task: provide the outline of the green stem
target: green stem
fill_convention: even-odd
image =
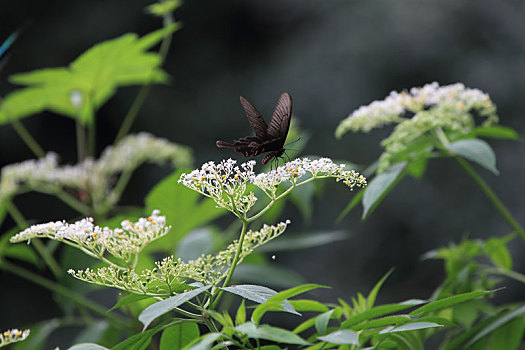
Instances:
[[[88,155],[91,157],[95,157],[96,147],[96,118],[93,118],[92,123],[89,125],[88,130]]]
[[[223,284],[223,287],[227,287],[229,284],[235,270],[236,266],[239,261],[242,250],[242,246],[247,229],[248,225],[247,221],[243,220],[243,224],[240,235],[239,242],[234,258],[229,270],[226,278]],[[219,289],[215,299],[211,306],[212,311],[217,305],[219,300],[223,294],[223,290]]]
[[[46,248],[40,240],[34,240],[33,245],[38,253],[40,255],[55,277],[56,278],[60,278],[63,274],[62,269],[56,261],[53,256]],[[29,226],[23,215],[13,203],[9,201],[7,208],[10,215],[16,223],[19,229],[23,230]]]
[[[515,232],[519,234],[523,241],[525,242],[525,232],[521,225],[516,221],[509,211],[497,196],[487,184],[465,160],[459,157],[455,156],[456,160],[465,171],[471,176],[474,181],[481,189],[499,212],[503,217],[515,231]]]
[[[85,148],[86,142],[85,137],[86,139],[85,131],[84,127],[81,124],[77,119],[76,124],[76,128],[77,148],[77,154],[78,162],[81,162],[85,157]]]
[[[114,143],[118,143],[129,131],[132,125],[144,103],[151,89],[151,82],[146,83],[148,84],[142,86],[139,92],[135,98],[127,113],[119,130],[115,139]],[[164,37],[160,46],[159,53],[158,53],[161,59],[161,65],[164,61],[170,46],[171,42],[172,35],[171,34]],[[165,28],[173,23],[173,19],[171,14],[169,14],[164,17],[164,21],[163,25]]]
[[[25,279],[72,300],[76,303],[87,308],[96,314],[105,318],[115,326],[120,329],[127,330],[132,327],[126,322],[117,316],[107,313],[107,309],[81,295],[76,293],[61,285],[44,278],[39,275],[3,260],[0,260],[0,269],[14,274]]]
[[[29,132],[19,120],[11,120],[11,124],[15,130],[24,142],[38,158],[45,157],[45,152],[42,148],[32,136]]]

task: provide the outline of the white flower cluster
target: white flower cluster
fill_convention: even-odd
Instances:
[[[85,196],[89,196],[93,202],[108,202],[109,207],[118,201],[118,194],[111,193],[110,185],[114,176],[122,172],[128,172],[133,170],[144,162],[152,162],[159,163],[170,159],[175,166],[180,167],[190,166],[192,157],[188,148],[151,135],[147,133],[141,133],[137,135],[129,135],[115,146],[109,146],[98,160],[88,158],[76,165],[58,166],[58,156],[54,153],[49,153],[43,158],[36,160],[30,160],[2,167],[0,182],[0,202],[24,190],[34,190],[51,194],[61,188],[80,191]]]
[[[254,178],[253,183],[260,188],[271,198],[275,198],[278,186],[283,182],[287,181],[294,185],[304,176],[307,175],[311,178],[336,178],[337,181],[341,181],[352,189],[356,186],[361,187],[366,186],[366,179],[358,173],[352,170],[344,170],[345,164],[335,164],[330,158],[322,158],[313,160],[306,158],[296,159],[268,173],[263,173],[258,175]]]
[[[199,169],[195,170],[188,174],[182,174],[178,182],[204,195],[213,199],[219,207],[222,207],[235,213],[237,212],[246,213],[253,205],[257,199],[252,192],[245,194],[247,185],[255,176],[253,169],[255,161],[249,161],[240,165],[240,167],[236,165],[236,161],[232,159],[224,160],[217,164],[211,161],[206,163]]]
[[[225,278],[225,274],[232,264],[239,245],[239,241],[233,241],[226,249],[215,254],[203,255],[198,259],[185,262],[179,258],[167,257],[155,263],[156,267],[151,270],[147,269],[139,274],[132,270],[123,271],[110,266],[97,269],[89,269],[75,271],[71,269],[67,272],[74,277],[86,282],[121,289],[133,293],[164,297],[170,296],[179,292],[183,292],[186,284],[195,281],[208,285],[217,285]],[[250,254],[258,247],[281,235],[285,230],[290,221],[286,221],[273,226],[265,225],[258,231],[248,231],[245,235],[239,259],[237,264],[241,263],[244,258]]]
[[[404,91],[400,92],[393,91],[383,100],[379,101],[375,101],[368,105],[362,106],[351,114],[339,124],[336,130],[336,137],[340,137],[348,131],[355,131],[369,132],[371,129],[381,127],[386,124],[403,122],[408,119],[402,117],[403,112],[408,111],[416,114],[427,109],[442,108],[464,112],[468,112],[475,109],[483,116],[487,117],[486,124],[497,122],[497,117],[495,113],[495,107],[487,94],[478,89],[474,89],[466,88],[463,84],[459,83],[440,87],[437,81],[422,87],[418,88],[417,87],[411,88],[409,92]]]
[[[31,330],[27,329],[22,331],[23,330],[15,329],[10,329],[12,330],[7,330],[0,333],[0,347],[6,346],[6,345],[17,342],[25,340],[29,335]]]
[[[362,187],[366,185],[366,179],[358,173],[352,170],[344,170],[344,164],[339,165],[327,158],[322,158],[313,160],[306,158],[294,160],[270,172],[257,175],[252,171],[256,161],[250,161],[237,166],[235,160],[230,159],[221,161],[218,165],[213,162],[205,163],[201,169],[195,170],[188,174],[182,174],[178,182],[214,200],[218,205],[235,213],[236,210],[245,214],[257,200],[253,192],[245,195],[247,184],[251,183],[262,189],[270,198],[275,199],[278,186],[287,180],[294,186],[304,175],[309,174],[309,178],[334,178],[338,181],[341,181],[352,189],[356,187]]]
[[[159,210],[154,210],[149,218],[140,218],[139,221],[133,223],[127,220],[121,222],[121,228],[111,229],[107,227],[94,226],[92,218],[86,218],[71,224],[62,221],[52,222],[42,224],[34,225],[19,233],[10,238],[10,242],[15,243],[25,241],[29,241],[34,238],[47,238],[67,243],[77,247],[95,257],[102,258],[106,251],[113,256],[123,260],[127,266],[132,266],[138,253],[143,250],[146,245],[155,240],[163,236],[169,231],[170,227],[166,227],[166,220],[164,216],[160,216]]]

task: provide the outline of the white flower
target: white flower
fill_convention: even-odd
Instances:
[[[7,330],[0,333],[0,347],[16,342],[25,340],[29,335],[31,330],[27,329],[22,331],[23,330],[15,329],[9,329],[11,330]]]
[[[76,246],[86,250],[96,257],[102,257],[105,251],[115,257],[123,260],[128,264],[132,264],[137,254],[150,242],[163,236],[169,231],[170,227],[166,227],[166,220],[164,216],[160,216],[159,210],[154,210],[149,218],[140,218],[139,221],[133,223],[127,220],[121,222],[121,228],[111,229],[107,227],[101,227],[94,225],[92,218],[85,218],[72,224],[60,221],[34,225],[10,238],[10,243],[15,243],[25,241],[29,241],[34,238],[47,238],[71,243]]]
[[[487,94],[478,89],[474,89],[466,88],[463,84],[459,83],[439,87],[438,82],[434,82],[421,87],[417,87],[411,88],[409,92],[404,91],[400,93],[393,91],[383,100],[379,101],[375,101],[368,105],[362,106],[352,113],[337,126],[336,133],[336,137],[339,137],[348,131],[357,131],[368,132],[372,129],[384,126],[385,124],[396,123],[401,123],[407,120],[403,116],[403,112],[408,111],[417,114],[428,109],[444,109],[455,110],[466,112],[475,109],[479,111],[481,116],[487,117],[485,124],[490,124],[498,121],[495,112],[495,107]],[[434,118],[439,117],[440,113],[435,113]]]
[[[255,161],[249,161],[238,166],[236,161],[232,159],[228,159],[216,164],[212,161],[205,163],[202,167],[187,174],[182,174],[178,182],[185,186],[213,199],[219,207],[225,208],[235,213],[237,211],[245,213],[252,207],[256,200],[256,198],[252,192],[246,194],[246,189],[247,183],[253,179],[255,175],[253,169]]]

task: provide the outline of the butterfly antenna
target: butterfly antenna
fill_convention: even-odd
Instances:
[[[299,141],[301,138],[300,137],[295,140],[285,145],[286,146],[290,145]]]

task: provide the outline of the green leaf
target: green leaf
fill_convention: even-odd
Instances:
[[[407,323],[400,326],[394,327],[389,327],[379,332],[379,334],[385,334],[399,332],[411,331],[416,330],[425,329],[429,328],[442,327],[442,325],[431,322],[414,322],[410,323]]]
[[[190,343],[195,339],[199,337],[199,329],[197,323],[187,322],[176,324],[165,329],[162,334],[160,341],[160,350],[179,350],[181,349]]]
[[[149,13],[156,16],[160,17],[164,17],[170,14],[175,11],[179,6],[180,8],[181,2],[178,0],[166,0],[168,1],[163,1],[152,4],[147,7],[146,8]]]
[[[288,288],[299,284],[304,283],[304,279],[294,271],[283,266],[280,266],[276,264],[268,265],[259,265],[244,263],[237,267],[234,273],[234,279],[242,281],[246,283],[263,283],[278,287]]]
[[[523,337],[525,328],[525,320],[523,317],[519,317],[512,320],[500,327],[493,331],[490,337],[488,349],[495,349],[518,350],[522,341]]]
[[[510,270],[512,269],[512,257],[506,245],[510,237],[506,237],[502,238],[492,238],[487,240],[484,245],[484,249],[486,253],[489,257],[494,265],[503,269]]]
[[[360,203],[364,195],[365,191],[366,190],[361,190],[354,194],[352,198],[348,204],[345,208],[339,215],[336,220],[336,223],[338,223],[345,218],[356,205]]]
[[[359,345],[359,339],[358,335],[355,331],[346,329],[341,329],[343,330],[338,330],[325,336],[318,336],[317,338],[322,341],[335,344],[342,344]]]
[[[80,343],[82,344],[77,344],[72,346],[67,349],[69,350],[108,350],[108,348],[92,343]]]
[[[315,248],[324,245],[348,239],[350,235],[345,231],[320,231],[309,234],[302,234],[294,236],[282,236],[264,245],[257,249],[258,252],[271,252],[301,250],[311,248]]]
[[[322,335],[324,335],[328,326],[329,321],[334,311],[334,309],[331,310],[323,313],[315,318],[315,327],[318,333]]]
[[[380,289],[386,280],[391,274],[393,271],[393,269],[390,269],[376,284],[371,291],[368,296],[367,301],[367,306],[368,308],[372,308],[375,304],[376,298]]]
[[[181,28],[181,25],[178,23],[173,23],[165,27],[154,31],[150,33],[145,35],[141,38],[138,41],[137,47],[143,50],[147,50],[151,48],[161,41],[165,37],[173,33]]]
[[[421,158],[423,159],[412,160],[414,161],[409,161],[407,164],[406,170],[407,174],[408,174],[417,179],[421,179],[424,174],[428,164],[428,158]]]
[[[216,237],[213,231],[209,228],[203,227],[205,228],[198,228],[191,231],[182,238],[178,244],[176,248],[175,255],[185,261],[195,260],[204,254],[210,253],[213,249],[214,244],[213,243]]]
[[[249,338],[258,339],[262,339],[281,343],[290,344],[305,345],[309,345],[309,343],[297,335],[287,330],[267,325],[263,325],[258,328],[253,322],[248,322],[243,324],[235,327],[235,331],[246,334]]]
[[[417,315],[426,313],[433,312],[453,306],[460,303],[486,295],[493,293],[493,291],[473,291],[475,292],[470,292],[456,295],[448,297],[429,303],[410,312],[409,315]]]
[[[501,126],[497,125],[490,126],[482,126],[474,128],[473,131],[474,135],[483,137],[487,137],[499,139],[504,139],[515,140],[519,139],[519,134],[514,130],[508,127]]]
[[[221,288],[223,290],[242,297],[251,301],[253,301],[259,304],[263,304],[267,302],[270,298],[278,294],[277,292],[267,287],[256,285],[239,285]],[[288,300],[284,300],[280,303],[283,309],[291,313],[298,314]]]
[[[494,152],[488,143],[482,140],[478,139],[467,139],[465,140],[460,140],[452,143],[447,146],[447,149],[453,153],[476,163],[489,170],[496,175],[500,174],[496,167],[496,157]]]
[[[151,305],[144,310],[139,316],[138,318],[144,325],[145,330],[153,320],[162,315],[170,311],[195,297],[208,289],[212,286],[203,286],[205,287],[198,288],[185,293],[179,294]]]
[[[372,211],[402,178],[401,174],[407,163],[405,162],[395,164],[378,175],[368,184],[364,191],[365,191],[362,202],[364,211],[362,217],[364,220]]]
[[[353,330],[357,331],[365,329],[384,327],[384,326],[407,323],[411,321],[410,316],[406,315],[396,315],[392,316],[388,316],[377,319],[366,321],[352,327]]]
[[[245,300],[244,298],[238,308],[235,319],[235,325],[239,325],[245,323],[246,321],[246,315]]]
[[[167,225],[173,226],[169,234],[153,242],[148,246],[147,250],[159,250],[168,253],[172,253],[173,249],[182,238],[192,229],[202,226],[227,213],[225,210],[216,208],[215,202],[209,198],[204,198],[199,194],[178,183],[180,176],[185,170],[179,170],[169,176],[152,189],[146,198],[146,203],[147,211],[150,212],[154,209],[159,209],[166,218]]]
[[[139,301],[145,299],[152,298],[151,296],[145,295],[133,294],[129,294],[119,299],[117,303],[111,308],[106,312],[108,312],[122,307],[123,306]]]
[[[311,311],[320,312],[325,312],[329,310],[329,308],[325,305],[317,301],[313,300],[290,300],[290,302],[296,311],[303,312]]]
[[[141,333],[136,334],[125,340],[115,346],[110,349],[112,350],[142,350],[147,349],[151,341],[153,336],[162,329],[164,325],[161,324],[154,328]]]
[[[329,288],[321,285],[313,284],[305,284],[278,293],[272,296],[263,304],[257,306],[252,314],[252,320],[257,324],[258,324],[263,315],[268,311],[275,311],[279,310],[279,306],[282,307],[281,303],[286,300],[292,297],[306,292],[313,289],[320,288]],[[294,310],[293,314],[294,313],[301,315]],[[291,311],[285,310],[289,312]]]
[[[136,34],[126,34],[120,37],[102,42],[87,50],[67,67],[47,68],[14,75],[10,77],[10,81],[16,84],[26,85],[28,87],[17,90],[6,96],[0,106],[0,124],[24,117],[47,110],[76,119],[84,125],[92,125],[94,116],[94,111],[104,104],[116,91],[119,87],[131,85],[163,82],[167,80],[167,75],[160,69],[161,57],[156,53],[145,51],[167,35],[177,29],[177,25],[172,25],[139,39]],[[79,98],[79,102],[76,106],[70,101],[73,91]]]
[[[367,310],[350,317],[341,325],[341,328],[349,328],[366,320],[372,319],[372,318],[384,316],[388,314],[400,311],[418,305],[425,303],[427,301],[419,300],[410,300],[401,303],[380,305]]]
[[[211,345],[222,335],[219,333],[209,333],[207,334],[202,336],[196,341],[191,343],[183,349],[186,350],[206,350],[210,349]]]
[[[465,346],[466,347],[471,345],[488,334],[492,332],[507,323],[515,319],[515,318],[523,316],[525,313],[525,306],[522,306],[514,310],[497,318],[492,322],[486,326],[469,341]]]

